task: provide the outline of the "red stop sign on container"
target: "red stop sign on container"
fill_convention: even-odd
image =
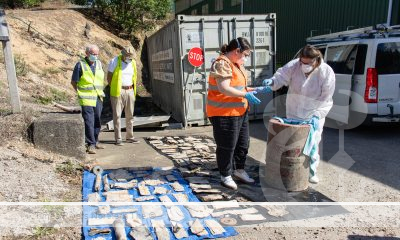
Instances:
[[[204,62],[204,57],[203,50],[201,48],[195,47],[193,48],[191,48],[188,54],[188,59],[189,63],[195,67],[200,67]]]

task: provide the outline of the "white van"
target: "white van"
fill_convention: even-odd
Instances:
[[[324,61],[333,68],[336,76],[336,85],[334,97],[334,106],[327,117],[347,125],[356,126],[362,123],[367,124],[382,123],[380,122],[400,123],[400,26],[393,26],[393,27],[377,30],[372,27],[307,38],[307,43],[315,46],[320,49],[324,56]]]

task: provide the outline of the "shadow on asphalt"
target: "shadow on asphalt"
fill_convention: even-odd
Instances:
[[[394,188],[400,190],[400,179],[398,176],[398,169],[400,169],[400,163],[399,159],[400,151],[400,126],[374,127],[366,127],[362,126],[357,128],[344,131],[344,143],[343,149],[349,158],[347,163],[340,161],[329,161],[339,152],[339,130],[328,128],[324,129],[322,144],[322,158],[323,160],[343,168],[351,171],[377,181]],[[348,162],[354,163],[348,166]]]
[[[369,236],[353,235],[349,235],[348,238],[348,240],[400,240],[400,238],[396,237],[385,237],[373,236]]]

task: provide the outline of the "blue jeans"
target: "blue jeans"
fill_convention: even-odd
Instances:
[[[88,146],[94,146],[97,144],[98,140],[99,132],[100,134],[101,124],[100,119],[103,106],[103,104],[99,97],[97,100],[96,107],[88,106],[81,106],[82,110],[82,116],[84,120],[85,130],[85,141]]]
[[[216,153],[217,162],[220,173],[224,177],[232,175],[232,170],[240,169],[244,169],[249,147],[249,125],[248,116],[247,112],[242,116],[232,116],[226,117],[218,116],[209,118],[213,126],[213,133],[215,141],[217,146]]]

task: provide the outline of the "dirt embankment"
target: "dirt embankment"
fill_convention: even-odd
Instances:
[[[77,10],[65,9],[51,9],[47,10],[6,10],[6,18],[8,22],[18,81],[18,85],[24,114],[10,115],[8,84],[3,61],[0,61],[0,71],[1,75],[0,82],[0,123],[3,127],[0,131],[0,137],[6,140],[14,138],[18,139],[26,134],[27,127],[32,120],[43,112],[56,111],[51,105],[52,101],[64,103],[68,105],[77,105],[75,93],[70,84],[73,69],[76,63],[84,54],[85,46],[89,44],[97,44],[100,48],[100,59],[106,72],[110,60],[120,53],[121,47],[132,44],[127,40],[123,39],[104,29]],[[138,58],[139,79],[141,80],[141,75],[142,64]],[[144,89],[141,81],[138,87]]]
[[[50,104],[54,101],[70,105],[76,105],[76,95],[70,84],[72,71],[76,63],[84,53],[85,45],[94,43],[100,47],[100,59],[106,72],[109,60],[120,53],[120,48],[131,43],[104,29],[77,11],[68,9],[57,10],[6,10],[6,19],[8,23],[17,74],[19,91],[21,99],[22,113],[18,114],[11,114],[7,79],[2,54],[0,56],[0,167],[0,179],[4,180],[0,187],[0,201],[13,202],[42,202],[51,201],[64,202],[81,200],[81,184],[82,164],[76,160],[36,149],[29,142],[29,126],[35,118],[46,112],[59,111]],[[59,222],[46,222],[39,226],[30,228],[22,227],[16,228],[16,223],[9,221],[1,230],[0,239],[23,239],[27,238],[48,239],[80,239],[81,228],[71,224],[72,230],[63,228],[57,229],[53,228]],[[43,214],[49,214],[60,221],[69,220],[80,223],[80,214],[71,217],[66,208],[62,207],[55,208],[47,206],[26,206],[27,210],[17,207],[13,209],[2,208],[2,219],[18,219],[18,214],[22,214],[27,211],[31,213],[29,217],[23,216],[19,219],[29,219],[33,222],[43,220],[34,218]],[[139,61],[138,68],[142,66]]]
[[[87,19],[79,12],[66,9],[62,10],[43,10],[39,11],[23,10],[7,11],[7,18],[10,28],[10,32],[13,51],[19,65],[27,64],[25,72],[21,72],[19,78],[19,85],[22,95],[27,97],[32,96],[32,100],[47,96],[50,90],[64,92],[67,96],[65,100],[73,100],[75,95],[70,85],[70,80],[73,68],[75,64],[84,53],[85,46],[89,44],[97,44],[100,48],[100,59],[105,70],[110,59],[118,54],[121,46],[130,45],[129,41],[124,40],[101,28],[93,22]]]

